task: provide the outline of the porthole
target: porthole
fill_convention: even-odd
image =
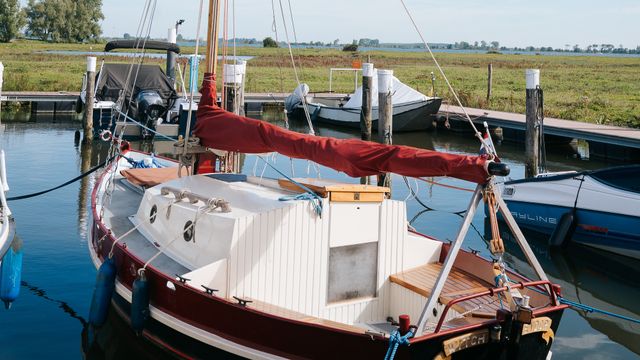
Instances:
[[[157,211],[158,213],[157,206],[158,205],[153,205],[150,211],[150,213],[149,220],[152,225],[155,221],[157,217]]]
[[[188,242],[192,240],[193,240],[195,230],[192,221],[187,221],[187,222],[184,227],[184,231],[183,234],[184,240]]]

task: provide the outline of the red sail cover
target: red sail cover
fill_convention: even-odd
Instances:
[[[354,139],[339,139],[302,134],[287,130],[264,121],[243,117],[227,112],[216,105],[214,99],[216,98],[215,79],[212,75],[206,74],[203,84],[202,95],[197,114],[197,121],[193,134],[200,138],[201,145],[221,150],[248,153],[259,153],[276,152],[292,158],[307,159],[355,177],[368,176],[388,172],[413,177],[448,176],[481,184],[485,184],[489,176],[485,168],[487,156],[469,156],[443,153],[406,146],[385,145]]]

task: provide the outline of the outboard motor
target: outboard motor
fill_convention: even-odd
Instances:
[[[166,111],[166,106],[165,106],[162,98],[158,92],[151,90],[142,90],[136,97],[136,118],[145,126],[150,129],[155,130],[159,119]],[[153,132],[143,128],[141,132],[143,139],[152,139],[154,135]]]

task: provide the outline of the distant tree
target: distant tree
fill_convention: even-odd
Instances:
[[[480,49],[487,49],[488,47],[488,45],[486,41],[482,40],[481,43],[480,47],[482,48]]]
[[[180,42],[184,41],[184,38],[182,34],[178,34],[176,38],[176,41]]]
[[[127,40],[131,39],[131,35],[128,33],[124,33],[123,38],[123,39]]]
[[[469,43],[465,41],[461,41],[458,45],[458,48],[461,49],[468,49],[470,48],[470,44]]]
[[[270,37],[268,37],[263,40],[263,47],[268,48],[278,48],[279,46],[277,42],[273,39]]]
[[[27,19],[27,33],[42,40],[57,42],[78,42],[97,41],[102,33],[99,22],[104,18],[102,11],[102,0],[85,0],[81,1],[69,0],[29,0],[26,11]]]
[[[356,44],[348,44],[343,47],[342,51],[352,52],[356,52],[358,49],[358,45]]]
[[[20,29],[26,24],[26,20],[24,12],[21,8],[18,0],[0,0],[0,42],[8,42],[15,38],[19,33]]]
[[[476,49],[480,46],[479,45],[478,41],[475,41],[473,47],[473,48],[477,48]]]
[[[491,48],[495,50],[499,49],[500,47],[500,43],[497,41],[492,41],[491,44]]]
[[[339,39],[335,39],[333,42],[334,47],[335,46],[339,45]]]

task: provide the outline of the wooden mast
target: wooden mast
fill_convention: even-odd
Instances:
[[[207,38],[207,44],[206,65],[205,72],[213,74],[217,74],[217,61],[219,30],[220,6],[221,2],[218,0],[210,0],[209,3],[208,25]]]

